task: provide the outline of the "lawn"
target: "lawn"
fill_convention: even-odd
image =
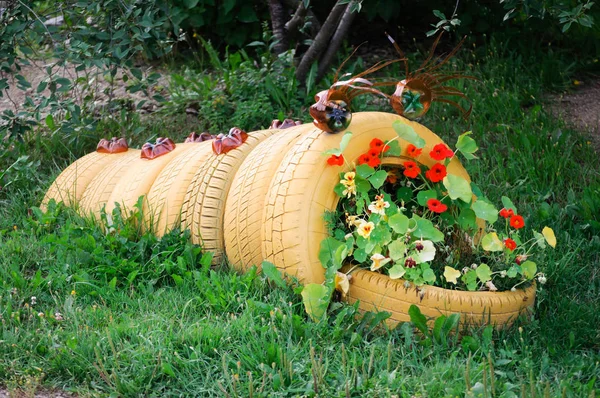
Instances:
[[[180,105],[172,101],[168,117],[163,112],[143,118],[123,113],[120,120],[102,120],[94,137],[81,137],[70,153],[53,138],[41,133],[18,144],[0,158],[3,170],[15,161],[19,150],[30,155],[7,172],[6,180],[14,183],[0,190],[0,385],[11,391],[32,392],[39,388],[73,391],[83,396],[276,396],[529,397],[540,396],[593,397],[600,392],[600,163],[586,136],[550,116],[543,99],[550,80],[568,85],[567,62],[555,54],[523,57],[498,44],[463,52],[454,67],[471,71],[480,80],[463,85],[475,108],[468,124],[452,110],[437,103],[423,123],[449,142],[468,129],[481,146],[478,162],[464,163],[469,173],[492,201],[499,202],[502,195],[510,196],[526,218],[528,230],[552,226],[560,243],[543,264],[549,283],[540,287],[533,319],[519,321],[512,329],[498,333],[489,328],[467,330],[461,341],[456,335],[428,345],[409,323],[390,330],[382,325],[383,316],[356,317],[356,307],[334,303],[326,320],[316,324],[307,317],[295,284],[283,289],[255,271],[240,275],[226,267],[210,268],[210,254],[188,243],[187,234],[176,231],[159,240],[138,230],[134,219],[121,219],[115,231],[106,231],[68,209],[53,208],[45,215],[35,209],[52,180],[71,159],[94,149],[97,137],[112,136],[116,127],[139,143],[170,130],[172,139],[180,142],[196,124],[175,111]],[[258,128],[274,116],[257,107],[246,106],[243,111],[249,126]],[[254,94],[267,98],[269,88],[258,86]],[[294,114],[310,121],[308,113],[296,109]],[[295,97],[281,103],[296,104]]]

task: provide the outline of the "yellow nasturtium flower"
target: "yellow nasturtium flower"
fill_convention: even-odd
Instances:
[[[361,222],[357,228],[357,231],[359,235],[366,239],[368,239],[373,230],[374,230],[375,226],[373,222],[367,222],[363,220],[361,220]]]

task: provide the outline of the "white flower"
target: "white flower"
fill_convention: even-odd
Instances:
[[[489,291],[496,291],[498,290],[491,280],[489,282],[488,280],[485,284]]]
[[[34,306],[35,305],[37,301],[37,297],[36,296],[32,296],[30,300],[31,304],[31,306]]]
[[[337,271],[335,278],[334,277],[335,285],[335,290],[339,291],[343,297],[341,298],[345,298],[349,290],[350,283],[350,276],[344,273],[338,272]]]
[[[503,279],[504,278],[507,276],[507,271],[503,270],[501,272],[500,270],[500,275]]]
[[[544,274],[540,274],[537,279],[538,279],[538,282],[543,285],[544,284],[547,282],[547,279]]]
[[[414,242],[414,248],[415,250],[413,256],[412,256],[416,263],[419,264],[426,262],[431,261],[435,258],[436,249],[432,241],[426,240],[418,240]]]
[[[363,220],[361,220],[361,222],[357,228],[357,230],[358,234],[364,238],[369,239],[370,235],[375,227],[374,223],[372,222],[367,222]]]
[[[63,321],[64,319],[61,313],[60,312],[56,312],[54,315],[55,319],[58,321]]]
[[[42,312],[40,312],[36,315],[39,317],[40,317],[40,318],[45,316],[46,315]]]
[[[350,226],[358,227],[364,220],[360,219],[357,215],[347,215],[346,217],[346,221],[349,227]]]
[[[385,215],[385,209],[390,207],[390,203],[386,201],[383,200],[383,196],[379,195],[375,198],[377,199],[371,203],[368,207],[369,210],[373,213],[375,213],[381,215]]]
[[[375,271],[379,269],[389,262],[391,261],[391,259],[386,257],[379,253],[377,253],[370,257],[372,262],[370,269],[371,271]]]

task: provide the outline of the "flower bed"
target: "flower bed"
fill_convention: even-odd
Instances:
[[[329,234],[321,243],[319,258],[326,271],[325,283],[307,285],[303,292],[307,311],[314,318],[320,318],[326,309],[334,288],[339,295],[352,301],[360,300],[362,309],[383,309],[392,312],[394,321],[408,320],[407,311],[411,303],[427,308],[430,316],[459,312],[471,323],[491,323],[501,326],[509,324],[526,308],[532,308],[535,293],[534,280],[545,283],[546,278],[535,262],[536,250],[557,244],[553,231],[547,227],[527,238],[523,235],[524,219],[509,198],[502,197],[503,208],[499,211],[465,175],[447,171],[459,152],[468,160],[476,159],[477,143],[466,133],[460,136],[454,151],[442,142],[426,147],[426,141],[408,124],[397,121],[390,126],[399,136],[392,139],[373,138],[357,158],[347,157],[344,153],[352,139],[352,132],[346,132],[338,147],[325,152],[328,166],[342,168],[337,184],[331,187],[339,198],[336,210],[324,212]]]

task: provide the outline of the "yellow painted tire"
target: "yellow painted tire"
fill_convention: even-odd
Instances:
[[[211,153],[206,162],[202,164],[193,177],[184,199],[181,214],[181,221],[182,229],[190,229],[193,243],[202,245],[204,249],[214,252],[213,264],[219,264],[223,258],[224,248],[223,225],[226,199],[234,176],[243,161],[260,142],[278,132],[280,130],[263,130],[249,133],[246,142],[239,147],[225,154],[217,155]]]
[[[291,275],[298,277],[304,283],[321,283],[324,279],[324,269],[317,258],[321,241],[328,236],[323,216],[325,210],[334,211],[339,199],[332,188],[339,182],[339,172],[349,170],[348,166],[341,167],[327,165],[327,159],[322,153],[326,150],[338,147],[343,134],[329,134],[309,125],[303,125],[306,131],[287,152],[275,172],[267,193],[262,225],[262,252],[265,259],[275,264],[278,268]],[[435,145],[443,141],[426,127],[394,114],[374,112],[354,113],[352,122],[348,129],[353,135],[349,145],[344,152],[345,158],[350,162],[354,161],[369,148],[370,141],[374,138],[388,140],[398,137],[391,124],[396,121],[410,125],[426,142],[423,153],[417,160],[430,168],[435,162],[427,155]],[[469,176],[459,161],[455,157],[448,166],[448,173],[460,176],[470,181]],[[401,164],[403,159],[390,157],[384,159],[383,164]],[[400,139],[400,145],[404,152],[408,143]]]
[[[134,160],[139,158],[141,150],[136,149],[130,149],[115,161],[108,164],[91,180],[83,194],[79,206],[79,210],[80,214],[87,216],[91,215],[98,219],[101,210],[107,203],[118,181],[124,174],[130,165]]]
[[[157,177],[168,164],[179,155],[186,153],[196,145],[192,143],[179,143],[172,151],[168,153],[153,159],[143,159],[139,157],[130,161],[125,172],[121,177],[117,177],[117,181],[106,203],[106,212],[111,213],[117,202],[121,205],[121,209],[128,211],[133,211],[136,204],[141,196],[146,196],[150,190]],[[144,199],[144,212],[150,212]],[[147,224],[145,227],[150,228]]]
[[[187,191],[197,171],[208,159],[212,153],[212,140],[185,145],[194,145],[191,149],[178,155],[168,163],[155,180],[147,196],[148,211],[144,212],[145,224],[153,226],[154,233],[160,237],[170,230],[181,226],[180,221],[181,211]]]
[[[359,302],[359,308],[364,311],[388,311],[391,315],[387,322],[390,326],[394,326],[398,323],[410,321],[408,310],[412,304],[417,305],[423,314],[431,319],[444,315],[456,313],[460,314],[462,323],[473,325],[491,324],[498,328],[508,327],[522,314],[532,313],[535,299],[536,288],[535,284],[523,290],[500,292],[472,292],[452,290],[431,286],[424,286],[417,288],[411,284],[408,288],[404,286],[404,280],[393,280],[382,274],[361,269],[353,272],[349,293],[347,298],[350,303]]]
[[[228,260],[237,270],[245,271],[252,265],[260,266],[263,259],[261,248],[262,221],[266,195],[272,178],[283,157],[288,150],[307,128],[307,124],[282,130],[258,145],[243,162],[233,180],[226,202],[226,210],[224,220],[224,236],[225,248]]]
[[[47,211],[47,205],[52,198],[57,202],[63,202],[64,205],[74,207],[78,205],[86,189],[95,176],[108,165],[125,156],[127,152],[115,154],[110,154],[93,152],[75,161],[59,174],[48,190],[42,202],[40,207],[43,211]]]

